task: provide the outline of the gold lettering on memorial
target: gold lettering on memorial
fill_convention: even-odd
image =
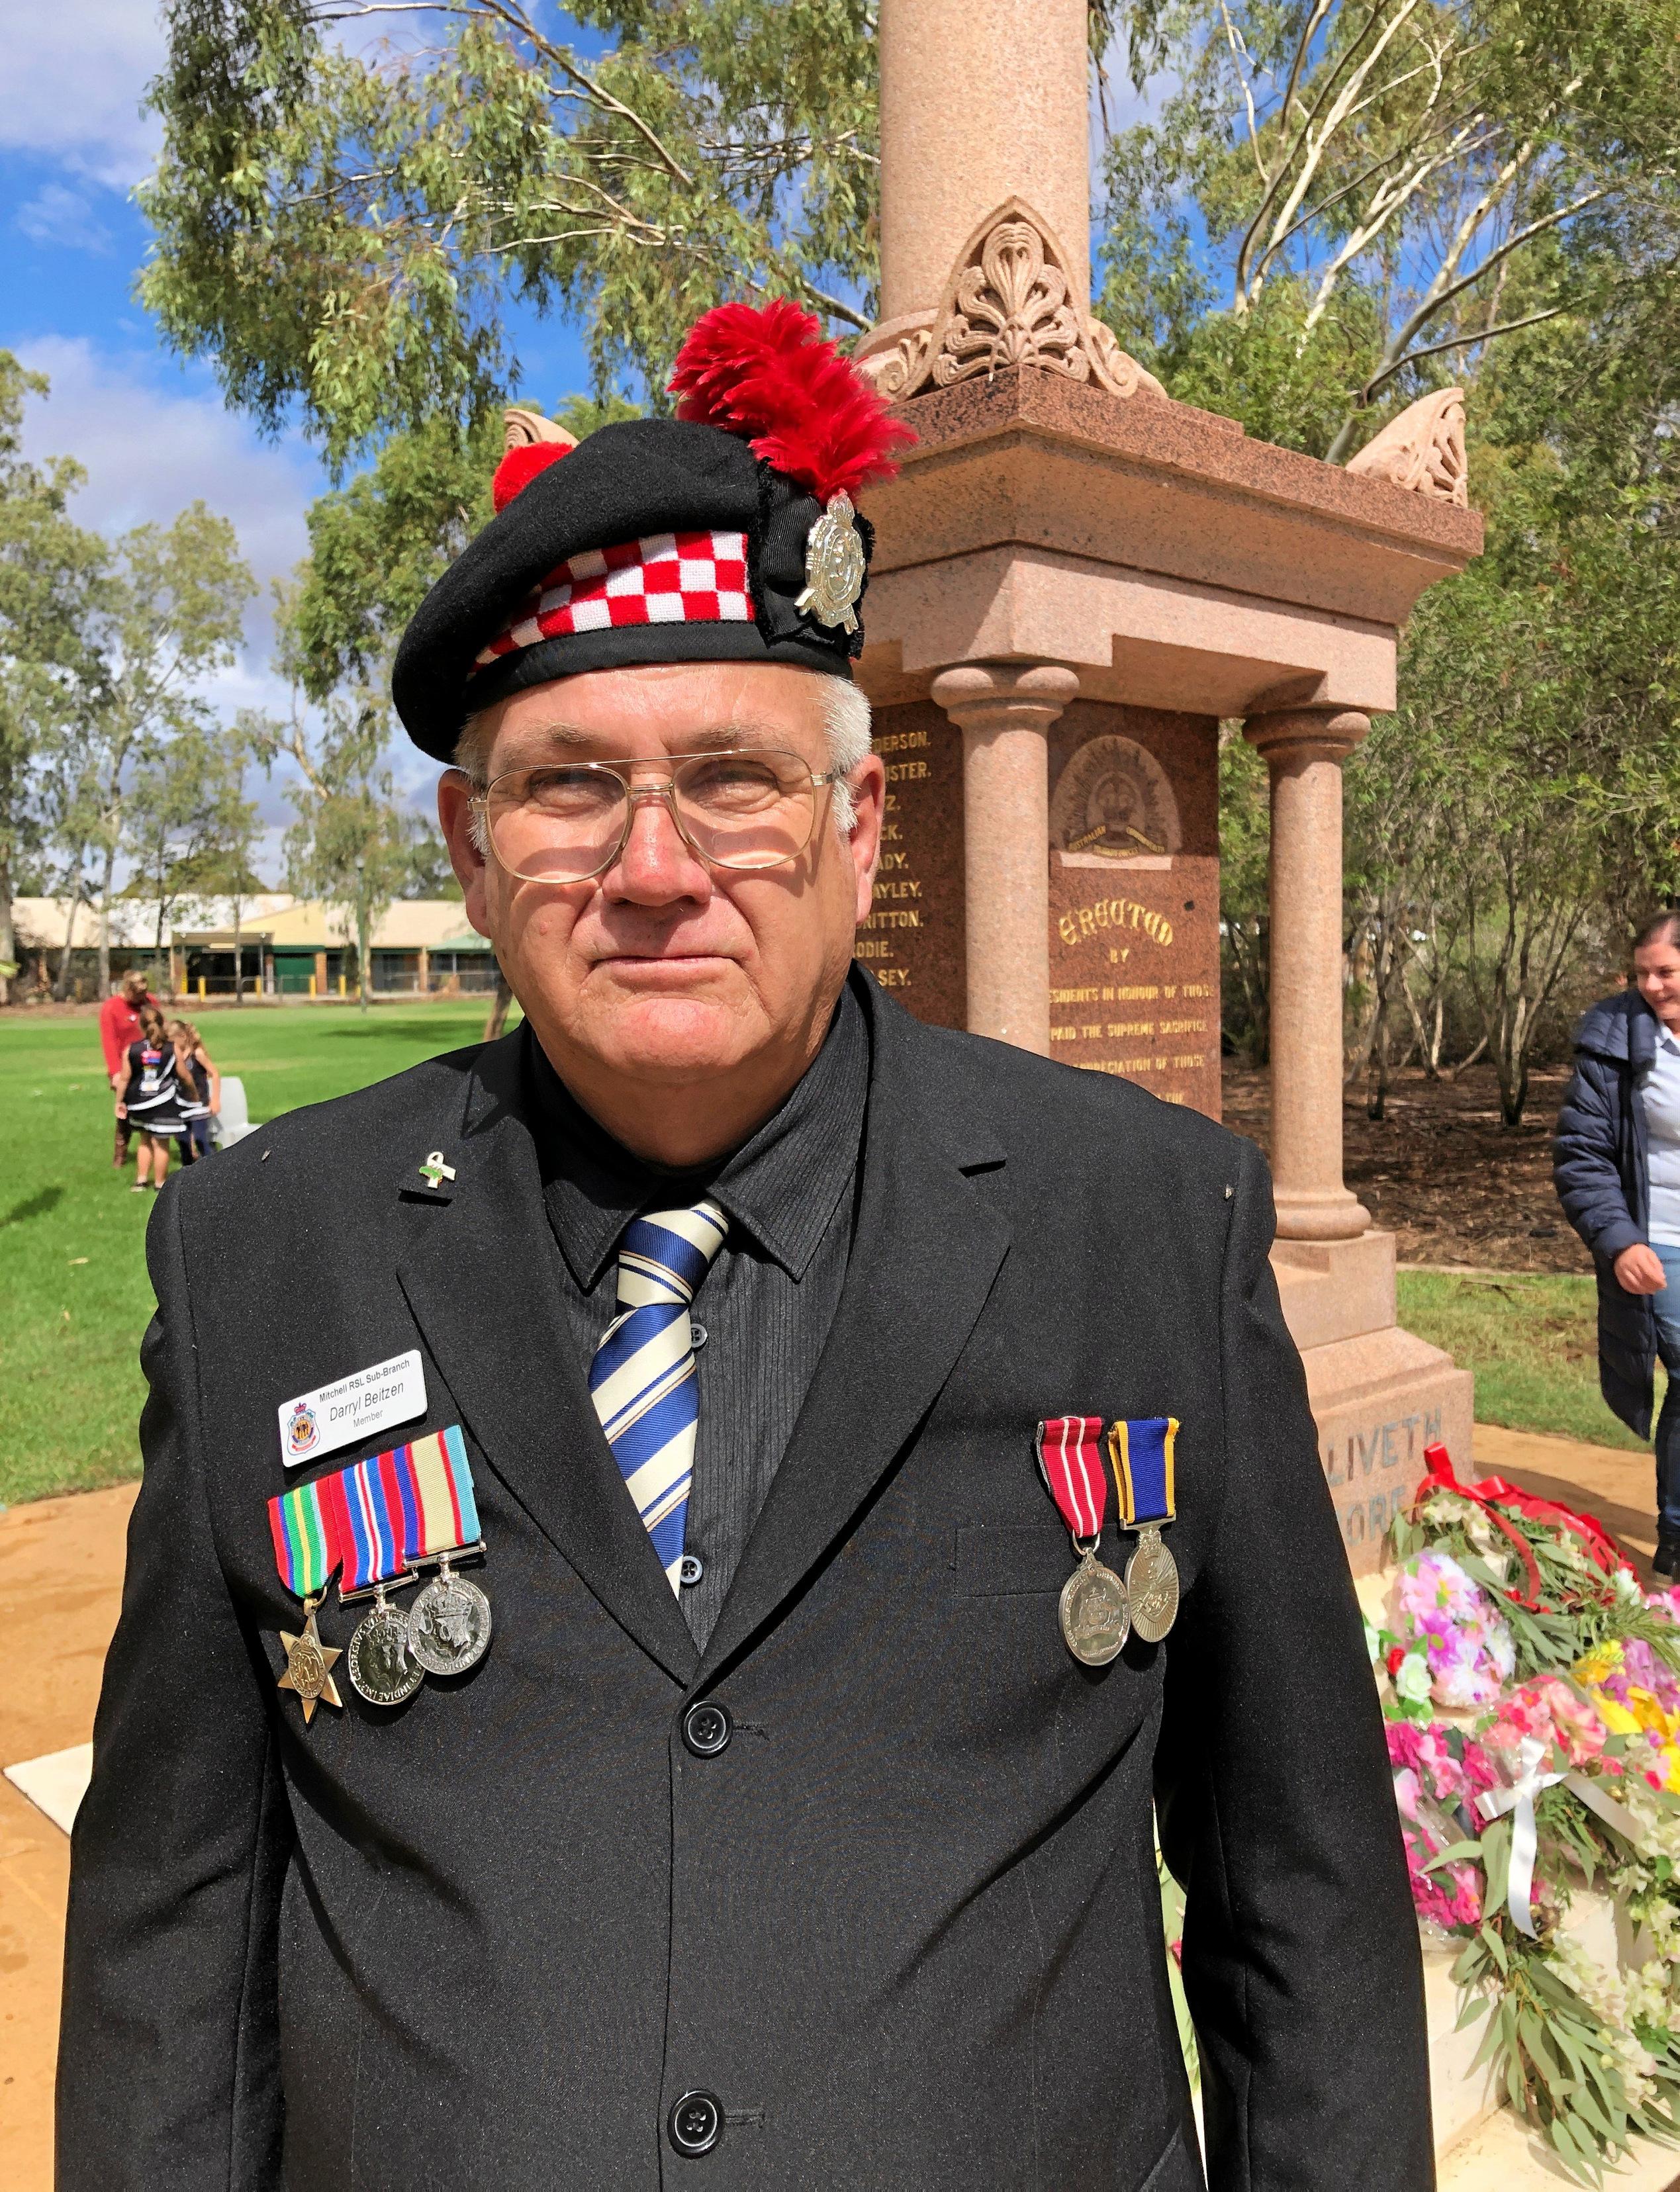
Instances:
[[[878,754],[893,753],[917,749],[928,749],[930,737],[924,728],[877,736],[872,741],[873,750]]]
[[[1057,930],[1063,942],[1071,946],[1110,928],[1134,929],[1163,948],[1170,946],[1173,941],[1173,924],[1165,916],[1129,898],[1101,899],[1060,915]]]

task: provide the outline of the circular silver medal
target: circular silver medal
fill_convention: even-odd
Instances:
[[[1124,1647],[1130,1627],[1130,1614],[1126,1588],[1120,1577],[1087,1551],[1064,1586],[1060,1599],[1060,1623],[1067,1647],[1083,1665],[1103,1666],[1112,1661]]]
[[[424,1670],[411,1654],[409,1615],[382,1600],[362,1619],[351,1641],[347,1662],[350,1679],[356,1691],[371,1704],[393,1708],[413,1696],[424,1681]]]
[[[1125,1583],[1131,1606],[1132,1623],[1141,1639],[1152,1644],[1163,1641],[1174,1624],[1180,1603],[1180,1584],[1175,1562],[1157,1530],[1145,1530],[1127,1566]]]
[[[426,1671],[442,1676],[461,1674],[477,1664],[489,1646],[492,1627],[490,1605],[485,1595],[476,1584],[445,1568],[420,1592],[409,1612],[409,1652]]]

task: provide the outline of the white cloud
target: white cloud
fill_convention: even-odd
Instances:
[[[29,1],[6,10],[6,97],[0,103],[0,147],[57,157],[68,167],[112,188],[127,190],[149,172],[160,134],[157,118],[140,112],[145,88],[163,66],[164,42],[156,9],[146,0],[74,0],[73,6]]]
[[[99,348],[83,338],[44,337],[18,344],[17,353],[26,367],[46,374],[52,386],[49,401],[31,403],[26,414],[25,444],[30,456],[68,453],[82,463],[89,477],[73,508],[78,521],[113,533],[146,521],[167,522],[196,498],[232,520],[265,596],[269,579],[289,573],[306,549],[304,510],[323,483],[314,460],[298,442],[266,443],[203,382],[176,378],[145,352],[127,356]]]
[[[88,190],[49,181],[18,209],[13,224],[33,242],[62,249],[80,249],[107,254],[112,248],[112,235],[94,213]]]

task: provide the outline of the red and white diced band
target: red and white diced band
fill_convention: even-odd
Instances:
[[[710,530],[660,534],[603,550],[582,551],[561,563],[527,599],[514,619],[475,659],[482,668],[551,637],[659,623],[753,622],[753,608],[747,585],[746,535],[741,531]]]

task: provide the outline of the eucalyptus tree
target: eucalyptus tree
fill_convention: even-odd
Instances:
[[[86,476],[67,456],[33,464],[20,454],[26,400],[49,395],[46,379],[25,371],[12,353],[0,350],[0,1004],[8,1002],[18,959],[12,903],[22,859],[41,852],[52,818],[43,791],[58,768],[58,750],[100,690],[100,662],[91,637],[106,560],[104,542],[70,520],[66,505]]]
[[[337,465],[395,427],[479,419],[519,378],[506,318],[509,303],[580,319],[602,385],[629,373],[657,397],[683,329],[720,295],[795,295],[846,330],[871,321],[877,170],[872,7],[856,0],[585,0],[565,18],[518,0],[166,0],[166,62],[149,95],[164,129],[160,165],[139,195],[156,238],[141,295],[177,349],[210,358],[231,400],[272,425],[295,411]]]
[[[1502,338],[1563,315],[1622,282],[1666,279],[1666,253],[1643,265],[1628,238],[1672,223],[1680,111],[1680,8],[1676,0],[1614,0],[1586,9],[1569,0],[1138,0],[1117,12],[1137,79],[1169,86],[1156,115],[1113,139],[1107,153],[1106,317],[1178,396],[1265,417],[1262,431],[1340,461],[1364,438],[1374,412],[1459,373]]]

